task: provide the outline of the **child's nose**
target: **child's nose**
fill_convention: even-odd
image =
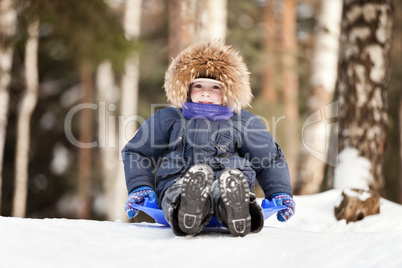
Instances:
[[[204,97],[210,97],[210,93],[208,91],[204,91],[200,94]]]

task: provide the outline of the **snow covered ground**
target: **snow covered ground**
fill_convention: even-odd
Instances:
[[[296,196],[296,214],[288,223],[279,223],[274,215],[266,221],[264,230],[257,234],[252,234],[245,237],[232,237],[223,229],[209,229],[195,237],[176,237],[168,227],[163,227],[156,224],[140,223],[105,222],[82,220],[52,219],[27,219],[0,217],[0,267],[145,267],[270,267],[402,267],[402,206],[382,199],[381,214],[367,217],[359,222],[347,224],[343,221],[336,221],[333,215],[333,206],[340,194],[341,190],[332,190],[320,194],[305,196]]]

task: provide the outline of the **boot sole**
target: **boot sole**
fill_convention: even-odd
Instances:
[[[228,226],[230,233],[234,236],[244,236],[251,232],[251,218],[249,210],[250,191],[248,183],[242,172],[236,169],[228,169],[222,173],[219,179],[219,187],[222,203],[226,212]]]
[[[178,212],[178,221],[180,229],[187,234],[195,234],[199,232],[203,219],[206,215],[204,210],[207,201],[210,196],[213,180],[213,171],[208,165],[195,165],[188,170],[184,176],[183,181],[181,195],[180,208]]]

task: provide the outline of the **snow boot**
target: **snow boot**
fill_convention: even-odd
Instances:
[[[249,207],[251,219],[251,232],[253,233],[257,233],[261,231],[264,226],[265,219],[262,207],[258,204],[255,196],[254,193],[250,193],[250,198]]]
[[[194,235],[200,232],[208,223],[212,216],[213,212],[212,199],[210,193],[213,181],[213,170],[208,165],[202,164],[198,164],[191,167],[186,173],[183,178],[182,188],[180,198],[180,203],[178,213],[178,225],[182,232],[190,235]]]
[[[216,215],[223,225],[228,228],[232,236],[244,236],[251,232],[250,200],[250,191],[248,183],[242,172],[237,169],[226,169],[220,176],[218,184],[219,184],[220,198],[217,205]]]

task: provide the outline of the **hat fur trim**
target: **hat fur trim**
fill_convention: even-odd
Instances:
[[[240,110],[250,105],[253,96],[251,92],[249,79],[250,74],[245,63],[239,53],[230,46],[220,41],[215,42],[196,44],[189,47],[181,52],[171,63],[165,75],[165,79],[164,86],[167,98],[174,106],[181,108],[182,103],[186,101],[192,81],[198,78],[210,78],[222,82],[224,85],[222,91],[223,106],[232,107],[235,113],[240,113]]]

